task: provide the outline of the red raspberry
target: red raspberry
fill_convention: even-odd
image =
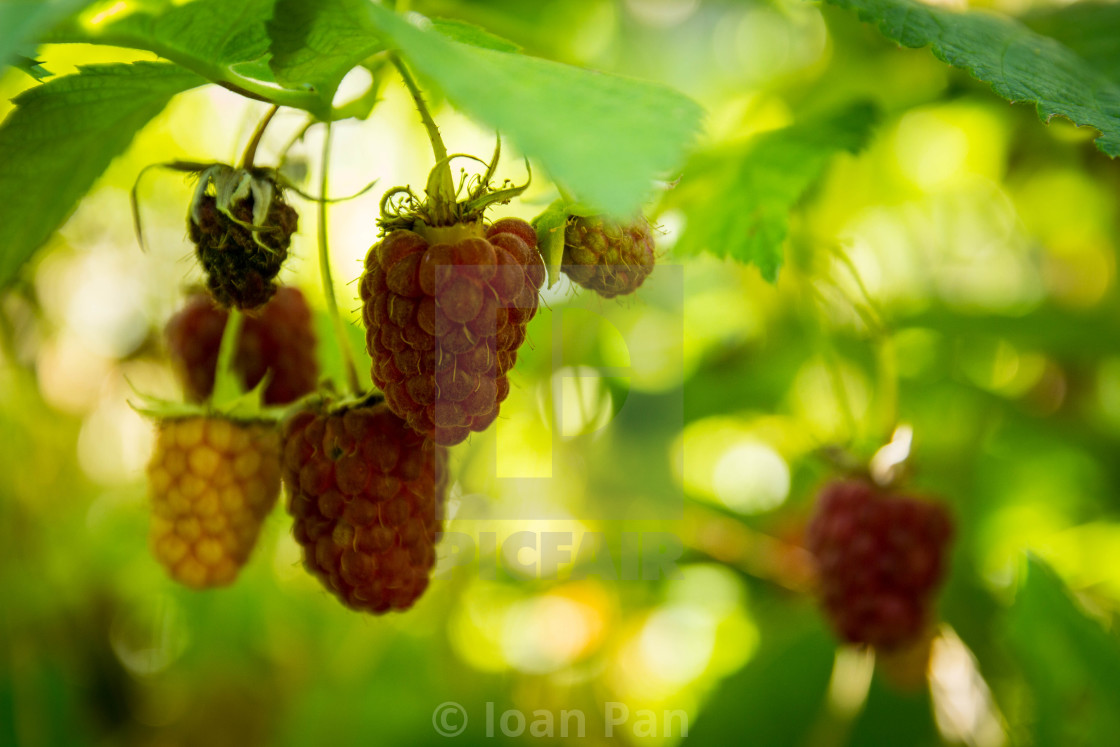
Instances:
[[[384,393],[389,407],[413,428],[443,445],[454,445],[492,424],[509,390],[507,375],[526,336],[526,326],[537,310],[539,290],[545,279],[545,268],[537,247],[535,231],[526,221],[503,218],[482,234],[481,224],[459,224],[442,228],[420,228],[424,233],[395,229],[369,251],[360,288],[368,349],[373,361],[372,380]]]
[[[653,232],[648,220],[641,215],[634,221],[622,223],[604,215],[586,217],[577,216],[570,219],[566,227],[562,269],[574,282],[607,298],[634,292],[652,271],[655,263]]]
[[[290,418],[284,425],[284,479],[290,496],[289,511],[295,519],[294,536],[303,549],[304,566],[349,608],[377,613],[408,609],[427,587],[435,558],[434,548],[446,493],[446,450],[409,428],[382,403],[330,413],[303,411]]]
[[[807,529],[808,550],[817,558],[820,588],[824,609],[837,633],[848,642],[868,644],[888,650],[917,641],[927,627],[935,589],[943,579],[945,550],[952,535],[952,519],[945,505],[886,493],[866,481],[855,480],[828,484],[820,495],[815,514]]]
[[[244,316],[234,360],[234,368],[246,390],[253,389],[271,369],[272,376],[264,392],[264,404],[281,406],[315,390],[319,375],[311,313],[301,291],[285,286],[259,312]],[[190,401],[201,402],[208,398],[213,389],[220,345],[228,314],[226,310],[216,306],[206,292],[192,294],[184,308],[169,320],[165,332],[171,361]]]
[[[272,424],[244,423],[218,417],[193,417],[161,421],[155,449],[147,470],[152,506],[150,545],[152,553],[176,581],[196,589],[230,584],[251,554],[263,522],[279,495],[281,458],[279,433]]]

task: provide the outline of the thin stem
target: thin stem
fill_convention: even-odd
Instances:
[[[287,161],[289,153],[296,144],[305,137],[310,128],[320,121],[310,116],[308,120],[301,128],[288,142],[280,152],[278,160],[277,171],[282,171]]]
[[[235,400],[242,392],[242,384],[233,368],[240,339],[240,333],[244,316],[239,309],[233,307],[228,310],[226,322],[220,344],[211,401],[216,404],[224,404]]]
[[[416,82],[398,55],[392,52],[391,60],[398,71],[418,110],[422,122],[428,134],[439,173],[436,191],[440,198],[453,202],[455,193],[454,181],[449,162],[448,153],[437,126],[433,119]]]
[[[829,245],[829,251],[845,268],[856,284],[864,302],[867,307],[868,313],[864,313],[859,307],[858,303],[852,302],[853,306],[872,330],[874,335],[882,335],[887,333],[884,316],[881,310],[870,294],[855,264],[845,251],[834,245]]]
[[[822,293],[809,278],[805,278],[805,285],[813,296],[816,302],[814,306],[819,327],[820,351],[846,427],[848,431],[848,444],[859,439],[859,426],[855,417],[844,381],[840,359],[823,321],[823,308],[827,302]]]
[[[898,423],[898,408],[899,394],[897,354],[893,338],[885,333],[879,341],[876,357],[876,362],[878,382],[876,389],[879,401],[879,426],[883,437],[888,439]]]
[[[318,223],[318,241],[320,269],[325,299],[334,328],[337,344],[339,345],[349,386],[354,395],[359,396],[363,393],[345,327],[339,311],[332,278],[329,259],[327,224],[328,216],[328,204],[325,200],[319,202]],[[327,194],[332,132],[331,122],[327,122],[321,159],[320,193]]]
[[[256,152],[266,129],[279,109],[279,105],[273,105],[268,111],[258,124],[248,145],[243,155],[241,167],[247,170],[253,169]]]

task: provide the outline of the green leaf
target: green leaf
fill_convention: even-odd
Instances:
[[[778,747],[809,744],[808,733],[824,706],[834,662],[835,647],[829,635],[815,618],[806,617],[798,619],[787,619],[783,628],[765,631],[756,656],[741,670],[724,681],[705,706],[695,724],[690,724],[689,737],[700,744],[751,744]]]
[[[1101,151],[1113,157],[1120,155],[1120,85],[1056,40],[1034,32],[1020,22],[984,11],[962,13],[910,0],[829,0],[836,5],[856,11],[861,19],[874,24],[883,35],[907,47],[929,46],[938,59],[966,70],[976,78],[989,83],[995,92],[1011,102],[1027,102],[1035,104],[1040,118],[1045,122],[1055,115],[1064,116],[1078,125],[1090,125],[1101,132],[1095,143]]]
[[[1120,4],[1112,3],[1078,2],[1033,13],[1022,19],[1034,31],[1058,41],[1120,85],[1120,46],[1117,42],[1120,37]]]
[[[164,108],[173,95],[204,83],[202,79],[173,65],[161,63],[139,63],[86,66],[76,74],[57,78],[24,92],[14,100],[16,107],[0,127],[0,154],[5,166],[0,172],[0,223],[6,227],[0,262],[0,288],[8,284],[19,269],[66,218],[80,197],[86,193],[115,156],[124,151],[137,131]]]
[[[267,27],[272,43],[272,67],[278,80],[288,86],[313,90],[320,96],[322,111],[327,111],[342,80],[348,72],[371,56],[386,49],[386,44],[366,9],[369,0],[277,0],[274,14]],[[521,47],[469,23],[446,19],[434,19],[432,27],[449,39],[473,46],[507,52],[517,52]]]
[[[364,8],[369,0],[277,0],[274,15],[266,27],[271,39],[271,65],[278,81],[291,87],[308,87],[318,95],[320,110],[328,110],[341,81],[349,71],[369,56],[385,48]]]
[[[418,16],[413,23],[376,4],[365,6],[375,24],[416,70],[441,89],[453,106],[498,130],[528,156],[539,160],[551,177],[575,195],[609,213],[627,215],[638,209],[658,176],[677,167],[700,126],[701,109],[687,97],[661,85],[597,73],[541,59],[471,46],[450,40]]]
[[[1109,743],[1120,726],[1120,641],[1087,616],[1054,572],[1038,558],[1030,557],[1026,577],[1007,616],[1005,633],[1034,695],[1033,706],[1037,712],[1034,744],[1045,745]],[[1067,718],[1074,707],[1080,715],[1075,721]]]
[[[0,3],[0,69],[12,61],[17,51],[26,43],[33,42],[36,36],[55,22],[91,4],[93,0],[6,0]]]
[[[788,233],[789,213],[824,170],[833,156],[840,151],[857,152],[865,146],[878,119],[878,112],[870,103],[858,102],[822,119],[808,120],[786,128],[761,135],[744,147],[709,151],[696,155],[686,168],[681,185],[666,197],[666,205],[684,210],[688,223],[676,246],[677,254],[690,255],[703,251],[757,266],[767,280],[773,282],[783,261],[783,244]]]
[[[97,25],[85,24],[73,19],[60,25],[44,37],[47,41],[103,44],[150,51],[208,79],[250,97],[303,109],[313,109],[319,105],[319,98],[306,91],[294,91],[277,85],[267,62],[271,47],[266,25],[272,15],[274,0],[247,0],[232,4],[224,0],[195,0],[186,4],[178,4],[170,0],[158,0],[109,17]]]
[[[863,747],[896,747],[903,744],[909,747],[938,747],[944,744],[939,737],[928,689],[922,688],[915,691],[903,691],[886,681],[877,671],[871,684],[865,704],[854,720],[846,743]]]
[[[491,33],[480,27],[460,20],[441,18],[436,18],[431,20],[433,28],[451,40],[481,48],[513,53],[520,52],[522,48],[517,44]]]
[[[26,73],[37,81],[41,82],[53,75],[50,71],[44,68],[41,61],[20,55],[15,55],[12,61],[12,66]]]

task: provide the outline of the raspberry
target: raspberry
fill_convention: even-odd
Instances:
[[[545,268],[537,247],[535,231],[526,221],[505,218],[492,225],[483,236],[481,224],[457,224],[445,228],[395,229],[369,251],[360,287],[368,350],[373,360],[372,380],[385,394],[388,406],[414,429],[443,445],[453,445],[492,423],[509,391],[508,373],[526,336],[526,326],[537,310],[539,290],[545,279]]]
[[[289,511],[295,519],[294,534],[303,551],[304,564],[345,606],[374,613],[408,609],[426,589],[435,558],[436,533],[440,530],[443,504],[446,494],[446,450],[412,430],[382,403],[330,413],[303,411],[291,417],[284,425],[284,479],[290,496]]]
[[[587,217],[576,216],[570,219],[566,227],[562,269],[575,283],[609,298],[634,292],[652,271],[655,261],[653,232],[648,220],[643,216],[626,224],[602,215]]]
[[[273,183],[272,199],[260,230],[252,229],[254,213],[254,194],[230,206],[230,210],[240,223],[236,222],[218,208],[217,199],[211,195],[202,195],[193,206],[188,222],[189,234],[207,276],[207,287],[220,305],[248,309],[255,308],[267,302],[277,290],[274,280],[288,254],[291,238],[297,227],[298,215],[283,199],[278,187]]]
[[[150,527],[150,551],[176,581],[193,588],[206,588],[230,584],[247,560],[257,540],[261,525],[277,499],[280,485],[280,436],[272,425],[238,422],[220,417],[193,417],[161,421],[155,449],[147,470],[153,512]]]
[[[869,644],[889,651],[911,643],[920,638],[927,626],[934,592],[943,577],[945,549],[952,535],[952,518],[943,504],[887,494],[863,479],[832,483],[824,488],[807,531],[808,549],[816,557],[824,611],[839,635],[848,642]]]
[[[301,292],[295,288],[283,287],[258,313],[244,316],[233,364],[245,390],[253,389],[270,370],[271,378],[264,392],[264,404],[281,406],[315,390],[319,375],[311,313]],[[193,293],[185,307],[169,320],[165,332],[171,362],[190,400],[200,402],[208,398],[213,388],[220,345],[228,315],[227,311],[215,305],[207,293]]]

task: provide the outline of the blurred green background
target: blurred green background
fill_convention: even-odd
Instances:
[[[682,730],[626,724],[605,737],[604,704],[684,713],[694,743],[759,745],[1111,745],[1120,727],[1120,376],[1120,298],[1116,278],[1120,170],[1067,121],[1041,124],[1030,106],[1012,106],[924,50],[899,50],[843,11],[797,0],[741,2],[710,0],[417,0],[414,10],[475,22],[543,57],[666,83],[695,98],[709,112],[698,158],[732,160],[749,139],[862,97],[884,112],[866,150],[837,156],[792,214],[785,264],[776,285],[732,261],[674,253],[677,238],[751,197],[700,168],[683,170],[679,189],[703,199],[665,198],[650,211],[660,225],[661,269],[638,295],[619,302],[577,300],[567,280],[548,291],[512,378],[514,390],[495,428],[455,449],[449,532],[505,538],[517,531],[589,533],[670,532],[686,546],[677,579],[615,580],[562,565],[557,579],[524,578],[482,551],[475,564],[449,569],[408,614],[374,618],[345,610],[302,570],[285,511],[271,515],[253,559],[232,588],[202,594],[176,587],[148,554],[144,474],[153,428],[127,405],[132,390],[179,397],[162,349],[161,328],[198,274],[184,230],[190,186],[176,175],[151,178],[140,189],[149,252],[135,247],[127,195],[140,168],[156,161],[234,159],[265,107],[210,85],[179,96],[118,159],[0,305],[0,745],[306,745],[558,743],[561,737],[487,735],[485,712],[584,709],[588,743],[677,744]],[[859,652],[836,647],[809,597],[799,534],[830,464],[820,450],[837,446],[866,461],[899,423],[913,427],[910,486],[951,503],[959,525],[926,687],[900,692]],[[374,236],[380,187],[424,182],[430,151],[405,90],[394,79],[369,120],[337,126],[331,192],[348,195],[375,178],[379,188],[331,209],[333,275],[360,349],[355,279]],[[641,362],[640,373],[620,379],[573,378],[553,366],[551,312],[577,306],[599,310],[611,324],[562,327],[566,366]],[[315,210],[302,202],[300,231],[283,277],[324,309],[315,259]],[[493,136],[438,101],[435,113],[451,151],[489,155]],[[148,58],[138,53],[76,45],[41,49],[46,68],[59,75],[88,62]],[[445,739],[433,728],[432,711],[447,700],[462,704],[471,720],[463,735]],[[555,194],[542,178],[504,213],[531,219]],[[303,122],[281,112],[257,161],[273,159]],[[314,131],[291,152],[314,185],[321,134]],[[32,79],[11,69],[0,78],[0,115]],[[327,370],[337,371],[339,355],[320,313],[321,353]],[[646,502],[680,505],[679,516],[648,518]],[[991,6],[1016,15],[1041,5],[1009,0]],[[512,153],[499,173],[520,180],[523,168]],[[530,496],[516,478],[552,478]],[[669,412],[666,418],[610,417],[615,413]],[[606,505],[623,519],[584,519]],[[537,520],[511,519],[529,501]]]

